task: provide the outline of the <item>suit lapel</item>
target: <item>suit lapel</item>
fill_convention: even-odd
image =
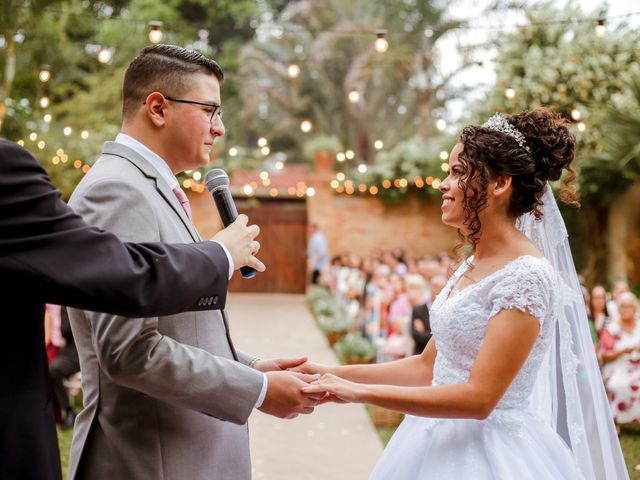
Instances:
[[[143,175],[153,181],[159,194],[169,205],[188,231],[194,242],[200,242],[201,238],[192,222],[189,219],[177,198],[169,186],[156,169],[140,155],[132,149],[124,145],[113,142],[106,142],[103,151],[103,155],[113,155],[118,156],[130,162],[140,170]]]

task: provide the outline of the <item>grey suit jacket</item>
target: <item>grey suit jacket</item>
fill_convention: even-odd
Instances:
[[[251,477],[247,421],[262,387],[262,374],[246,366],[251,357],[241,354],[236,362],[221,310],[190,312],[165,317],[143,318],[126,318],[106,314],[70,309],[70,319],[80,358],[84,404],[84,408],[76,420],[69,464],[69,478],[106,479],[243,480]],[[129,147],[107,141],[100,158],[79,184],[69,203],[88,222],[115,233],[123,240],[132,241],[194,242],[201,239],[172,191],[154,168]],[[229,266],[223,252],[219,261]]]

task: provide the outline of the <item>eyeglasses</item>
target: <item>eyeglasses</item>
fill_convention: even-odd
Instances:
[[[167,100],[175,102],[202,106],[209,107],[205,111],[208,115],[208,110],[211,109],[210,119],[210,123],[213,123],[216,116],[222,119],[223,115],[223,111],[221,105],[213,103],[206,103],[188,100],[182,99],[176,99],[164,96],[166,97],[163,97]]]

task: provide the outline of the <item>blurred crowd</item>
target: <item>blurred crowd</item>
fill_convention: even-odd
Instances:
[[[627,282],[622,281],[615,283],[610,293],[601,285],[595,285],[591,290],[583,289],[595,351],[601,366],[604,381],[616,425],[627,423],[640,423],[640,318],[637,297],[631,292]]]
[[[330,290],[347,315],[378,348],[378,361],[401,358],[422,351],[431,336],[429,317],[429,307],[446,283],[453,260],[446,254],[416,258],[408,257],[401,248],[390,251],[375,250],[365,257],[351,252],[334,257],[322,270],[318,281]]]

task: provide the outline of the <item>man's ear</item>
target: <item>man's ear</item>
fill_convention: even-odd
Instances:
[[[151,92],[147,97],[145,103],[145,112],[150,121],[156,126],[160,127],[164,125],[166,120],[165,119],[164,111],[165,99],[161,93],[157,92]]]

